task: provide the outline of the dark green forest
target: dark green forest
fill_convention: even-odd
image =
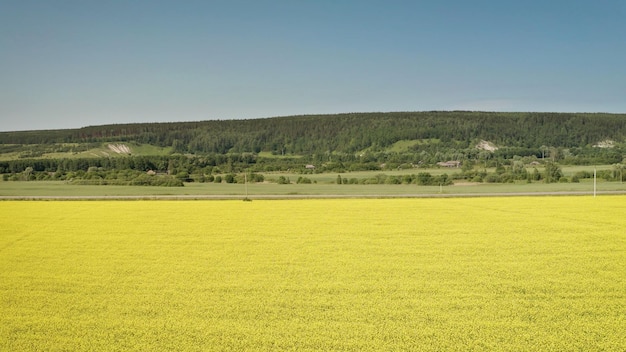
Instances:
[[[208,153],[249,152],[272,151],[285,154],[308,155],[331,152],[344,153],[355,153],[369,148],[378,149],[387,147],[400,140],[420,140],[437,139],[445,148],[466,148],[476,141],[487,140],[497,145],[512,148],[538,149],[543,146],[570,148],[581,148],[608,139],[623,142],[626,138],[626,114],[558,113],[520,113],[466,112],[462,111],[442,112],[359,113],[330,115],[312,115],[243,120],[223,120],[194,122],[130,124],[91,126],[78,129],[14,132],[0,132],[0,144],[32,144],[114,142],[132,141],[159,146],[173,146],[175,152],[197,154]]]
[[[499,166],[507,168],[501,174],[515,174],[514,166],[521,173],[521,166],[534,162],[583,165],[623,163],[626,143],[626,114],[586,113],[511,113],[452,111],[361,113],[279,117],[259,119],[163,123],[125,124],[82,127],[78,129],[0,132],[0,153],[22,151],[20,158],[0,162],[0,173],[15,178],[28,170],[28,178],[67,177],[68,172],[83,178],[90,171],[100,171],[99,177],[104,178],[112,172],[123,170],[141,173],[151,170],[171,176],[178,180],[192,181],[211,179],[217,174],[298,170],[302,172],[341,172],[425,167],[448,161],[458,161],[471,179],[480,175],[475,169]],[[114,158],[42,158],[45,151],[66,152],[90,148],[107,142],[154,146],[168,148],[169,155],[132,155]],[[492,150],[477,147],[483,140],[498,149]],[[527,175],[517,175],[512,179],[531,178]],[[315,165],[315,170],[305,168],[306,164]],[[398,142],[404,142],[402,149],[395,146]]]

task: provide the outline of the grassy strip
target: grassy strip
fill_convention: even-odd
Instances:
[[[312,184],[289,184],[283,185],[271,183],[249,184],[247,189],[248,195],[339,195],[352,196],[375,195],[383,196],[388,195],[475,194],[506,193],[560,192],[593,192],[593,184],[589,179],[579,183],[561,183],[545,184],[541,183],[493,184],[464,184],[451,186],[383,185],[342,185],[322,183]],[[163,195],[238,195],[245,196],[246,188],[244,184],[187,183],[184,187],[117,186],[74,185],[59,181],[19,182],[6,181],[0,183],[0,196],[140,196]],[[598,182],[597,191],[626,191],[626,185],[618,182]]]

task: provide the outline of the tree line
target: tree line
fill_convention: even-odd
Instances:
[[[106,184],[134,182],[160,182],[178,186],[180,182],[237,182],[239,174],[284,171],[303,174],[331,172],[380,171],[432,167],[442,162],[457,160],[464,169],[445,180],[407,175],[399,180],[393,177],[357,180],[347,177],[347,183],[397,183],[440,184],[459,178],[481,182],[508,182],[521,180],[554,182],[562,177],[527,172],[528,165],[539,163],[546,165],[579,165],[606,164],[623,165],[626,152],[626,114],[556,113],[509,113],[456,111],[448,112],[363,113],[278,117],[265,119],[108,125],[64,130],[12,132],[0,132],[0,153],[18,153],[17,159],[0,161],[0,173],[6,179],[69,179]],[[47,153],[75,153],[99,147],[108,142],[144,144],[171,148],[170,155],[137,155],[85,158],[44,158]],[[481,141],[488,141],[499,148],[489,151],[475,147]],[[409,141],[404,149],[396,150],[394,144],[401,141]],[[308,183],[304,175],[297,183]],[[486,173],[487,168],[496,168],[496,172]],[[149,171],[160,177],[146,177]]]
[[[327,115],[311,115],[242,120],[227,120],[169,123],[153,123],[92,126],[76,129],[39,131],[9,132],[0,133],[0,145],[19,144],[83,143],[104,142],[125,142],[130,141],[164,147],[172,147],[174,152],[198,154],[215,153],[220,154],[268,151],[278,154],[309,155],[332,152],[341,153],[355,153],[366,149],[381,150],[400,140],[437,140],[439,148],[465,149],[480,140],[486,140],[501,146],[537,153],[542,146],[567,148],[590,147],[596,143],[605,140],[624,141],[626,137],[626,114],[584,113],[511,113],[452,111],[448,112],[432,111],[428,112],[361,113]]]

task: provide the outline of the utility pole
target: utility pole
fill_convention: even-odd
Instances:
[[[593,189],[593,196],[596,197],[597,182],[596,180],[597,176],[597,172],[596,168],[594,168],[594,172]]]
[[[245,196],[244,201],[250,201],[250,199],[248,197],[248,190],[247,179],[247,175],[248,174],[244,173],[244,180],[245,192]]]

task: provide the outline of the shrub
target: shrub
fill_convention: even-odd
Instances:
[[[288,177],[282,176],[280,176],[277,181],[278,184],[289,184],[291,183]]]
[[[310,184],[312,183],[311,179],[310,179],[306,177],[299,177],[296,182],[298,184]]]
[[[225,182],[230,184],[235,183],[235,175],[233,174],[226,174],[224,178]]]
[[[420,185],[431,185],[432,183],[432,176],[430,173],[422,172],[417,174],[417,184]]]
[[[484,178],[484,182],[487,183],[496,183],[500,181],[499,177],[497,175],[493,174],[489,174]]]
[[[574,174],[574,178],[575,177],[578,179],[584,179],[591,178],[593,177],[593,173],[586,171],[579,171]]]
[[[261,174],[254,173],[250,173],[247,177],[248,182],[264,182],[264,176]]]
[[[470,180],[473,182],[481,183],[483,182],[483,178],[480,176],[478,175],[474,177]]]
[[[387,184],[401,184],[402,182],[400,178],[401,177],[395,176],[388,176],[385,182]]]

